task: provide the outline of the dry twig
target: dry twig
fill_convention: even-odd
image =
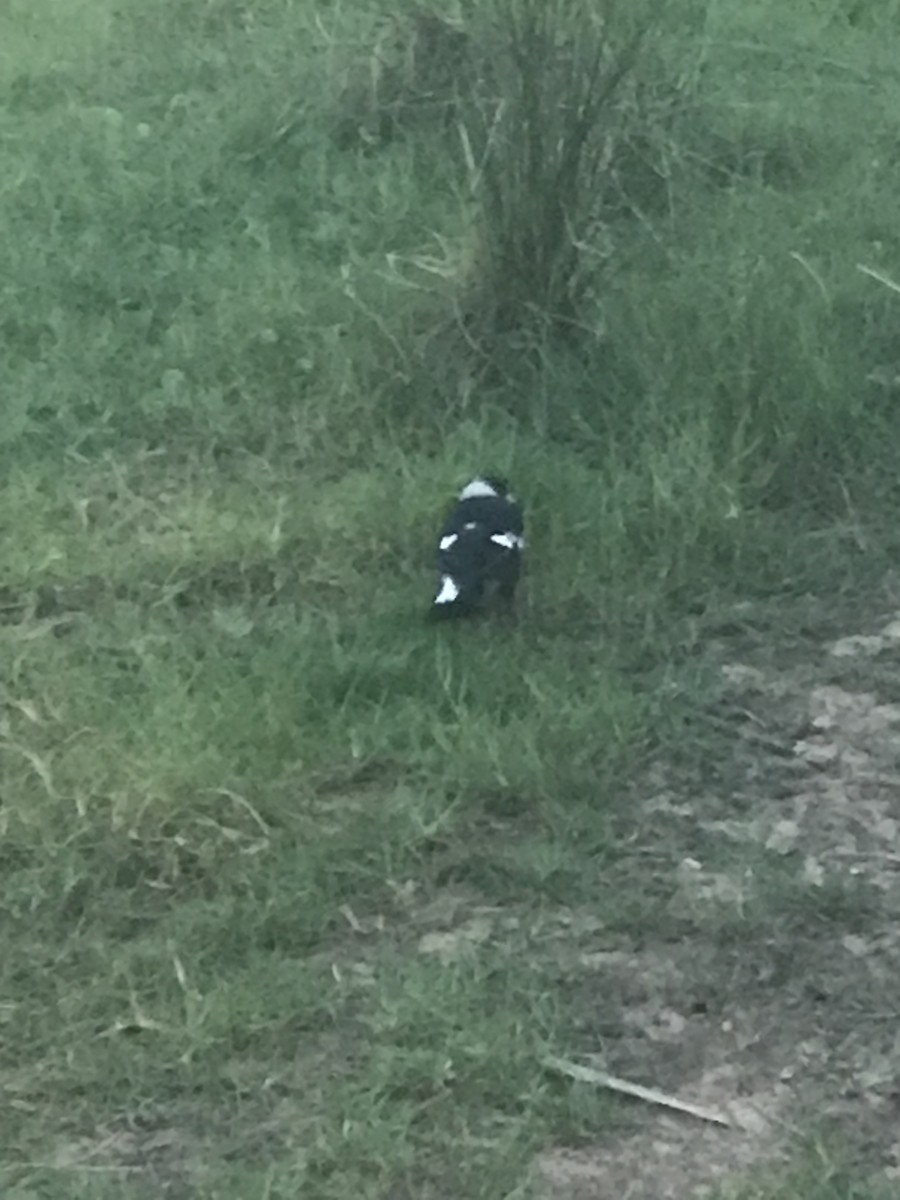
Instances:
[[[626,1095],[674,1110],[720,1126],[732,1127],[732,1122],[720,1112],[685,1101],[656,1089],[629,1082],[600,1070],[553,1056],[544,1058],[544,1065],[551,1070],[581,1082],[590,1083]]]

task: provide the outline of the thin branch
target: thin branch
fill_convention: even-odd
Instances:
[[[734,1124],[721,1112],[685,1101],[659,1090],[630,1082],[596,1069],[553,1056],[548,1056],[543,1061],[548,1069],[580,1082],[588,1083],[653,1104],[668,1108],[716,1125],[731,1128]]]

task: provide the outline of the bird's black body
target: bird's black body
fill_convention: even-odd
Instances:
[[[440,583],[433,605],[434,612],[443,616],[466,614],[482,609],[495,592],[505,602],[512,602],[521,571],[524,526],[522,508],[510,493],[505,481],[494,477],[478,477],[464,488],[444,523],[439,540],[437,561]]]

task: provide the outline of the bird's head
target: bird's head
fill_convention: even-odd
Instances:
[[[491,474],[485,474],[474,477],[460,492],[460,500],[489,496],[506,497],[510,496],[510,490],[507,482],[502,476]]]

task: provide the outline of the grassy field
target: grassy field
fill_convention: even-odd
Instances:
[[[9,0],[0,13],[0,838],[0,1191],[10,1200],[144,1197],[491,1200],[543,1194],[533,1164],[550,1147],[610,1147],[640,1136],[642,1108],[549,1074],[542,1058],[607,1050],[612,1070],[658,1085],[652,1065],[615,1054],[625,1001],[572,965],[579,955],[659,943],[716,948],[703,992],[789,913],[790,936],[824,945],[866,927],[868,897],[788,879],[780,855],[757,848],[736,863],[768,881],[739,916],[673,908],[677,864],[719,853],[640,803],[661,763],[702,789],[728,755],[728,734],[707,718],[721,699],[720,647],[742,643],[751,610],[774,659],[787,661],[888,604],[900,545],[898,472],[900,4],[893,0],[670,0],[629,59],[642,7],[620,6],[607,51],[624,74],[590,134],[598,177],[574,176],[565,238],[549,242],[554,134],[530,160],[527,70],[538,71],[549,129],[566,69],[517,65],[503,8],[435,14],[360,0]],[[433,537],[449,496],[477,470],[505,472],[526,503],[531,561],[516,623],[428,626]],[[852,1136],[802,1116],[787,1162],[720,1185],[732,1200],[870,1200],[880,1193]],[[564,22],[575,0],[544,6]]]

